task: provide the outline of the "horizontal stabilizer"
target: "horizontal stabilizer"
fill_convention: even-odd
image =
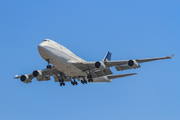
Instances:
[[[138,74],[136,73],[132,73],[130,74],[126,74],[116,75],[108,76],[107,75],[108,79],[113,79],[120,78],[133,75]]]
[[[169,57],[171,58],[175,55],[173,54],[170,56]]]
[[[18,79],[21,77],[17,75],[13,78]]]

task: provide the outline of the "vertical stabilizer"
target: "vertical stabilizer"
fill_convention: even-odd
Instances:
[[[103,60],[104,61],[111,61],[111,55],[113,55],[109,52],[107,52]]]

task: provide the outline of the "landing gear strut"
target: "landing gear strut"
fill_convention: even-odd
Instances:
[[[45,60],[48,62],[47,69],[51,69],[51,65],[48,64],[50,64],[50,60],[49,59]]]
[[[65,86],[64,80],[63,79],[59,79],[60,85],[61,86]]]
[[[88,75],[87,78],[88,78],[88,82],[93,82],[92,75]]]
[[[78,84],[74,78],[74,81],[71,81],[71,83],[74,87],[74,85],[78,85]]]

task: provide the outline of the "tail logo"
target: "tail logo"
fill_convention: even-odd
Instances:
[[[111,53],[109,52],[107,52],[103,60],[103,61],[107,61],[105,62],[110,61],[111,61]]]

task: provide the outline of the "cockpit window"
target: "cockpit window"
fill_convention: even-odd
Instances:
[[[48,41],[50,40],[46,39],[44,40],[43,41],[43,42],[46,41],[50,42]]]

